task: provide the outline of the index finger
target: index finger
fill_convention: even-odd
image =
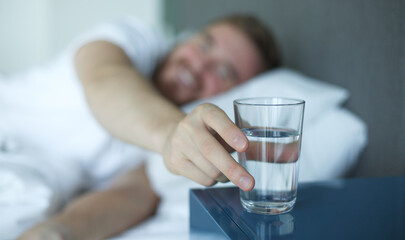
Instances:
[[[224,141],[238,152],[243,152],[247,149],[248,145],[248,140],[247,138],[240,128],[235,125],[223,110],[216,106],[211,104],[206,106],[202,115],[202,119],[205,124],[211,128],[217,133],[219,134]]]
[[[231,181],[240,188],[245,191],[249,191],[253,189],[254,185],[254,178],[247,172],[245,168],[238,164],[231,156],[213,136],[206,131],[201,130],[201,133],[199,133],[199,137],[195,139],[200,151],[207,160],[209,161]]]

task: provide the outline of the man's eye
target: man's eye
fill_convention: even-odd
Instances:
[[[230,74],[228,69],[226,69],[228,68],[222,65],[218,65],[220,66],[217,66],[215,70],[216,74],[220,79],[225,80],[229,80],[230,78]]]
[[[201,43],[200,48],[202,52],[207,53],[209,52],[210,48],[210,47],[205,41]]]

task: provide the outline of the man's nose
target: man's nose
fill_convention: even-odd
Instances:
[[[200,74],[204,72],[209,69],[211,64],[213,60],[212,60],[210,55],[205,54],[201,52],[199,52],[196,56],[196,58],[192,62],[191,66],[195,74]]]

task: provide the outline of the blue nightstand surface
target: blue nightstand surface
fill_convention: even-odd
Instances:
[[[405,240],[405,176],[397,177],[339,180],[311,183],[304,183],[299,185],[296,205],[291,212],[280,215],[259,215],[247,212],[242,208],[239,198],[239,191],[236,187],[224,188],[217,188],[195,189],[190,191],[190,236],[192,240],[207,239],[294,239],[298,240],[303,239],[387,239],[391,240],[398,239]]]

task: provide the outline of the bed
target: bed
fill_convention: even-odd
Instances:
[[[306,121],[315,123],[304,127],[302,176],[300,180],[307,181],[346,177],[405,175],[405,81],[405,28],[404,2],[399,0],[387,1],[324,1],[318,0],[300,1],[296,0],[278,1],[259,0],[251,1],[235,0],[231,2],[214,0],[200,1],[172,0],[164,2],[163,12],[165,21],[176,34],[202,25],[210,19],[229,13],[238,12],[253,13],[264,21],[273,29],[282,51],[283,61],[283,68],[276,71],[259,76],[255,83],[270,79],[283,91],[273,92],[272,95],[298,96],[311,99],[307,102],[316,107],[309,107]],[[153,163],[148,165],[148,172],[155,190],[165,198],[158,210],[157,215],[137,227],[111,239],[188,239],[188,189],[201,186],[168,173],[161,161],[160,156],[149,152],[144,155]],[[46,177],[34,177],[43,173],[47,169],[37,169],[26,175],[31,185],[18,185],[20,191],[30,190],[38,196],[32,207],[16,209],[22,213],[30,208],[34,215],[40,213],[44,216],[57,207],[54,203],[58,201],[58,192],[51,192],[57,187],[49,185]],[[232,109],[229,99],[246,96],[262,88],[252,84],[243,90],[239,89],[209,100],[222,107],[232,117]],[[314,153],[309,146],[305,151],[305,143],[320,144],[326,132],[333,132],[336,137],[328,147]],[[0,188],[6,189],[14,175],[10,174],[7,179],[0,181]],[[184,111],[190,111],[195,105],[205,100],[184,106]],[[13,143],[5,140],[7,144],[0,147],[13,150]],[[27,162],[25,158],[15,155],[14,162]],[[337,165],[321,163],[318,159],[328,159]],[[15,173],[27,170],[27,166],[13,169]],[[305,85],[300,85],[293,79],[304,79]],[[10,225],[10,219],[4,219],[2,223]],[[118,146],[114,141],[110,147]],[[80,117],[74,120],[84,122]],[[68,165],[69,169],[78,167]],[[308,85],[308,91],[302,90]],[[85,127],[93,124],[89,121]],[[106,165],[100,164],[100,170]],[[14,209],[9,208],[10,215]]]

